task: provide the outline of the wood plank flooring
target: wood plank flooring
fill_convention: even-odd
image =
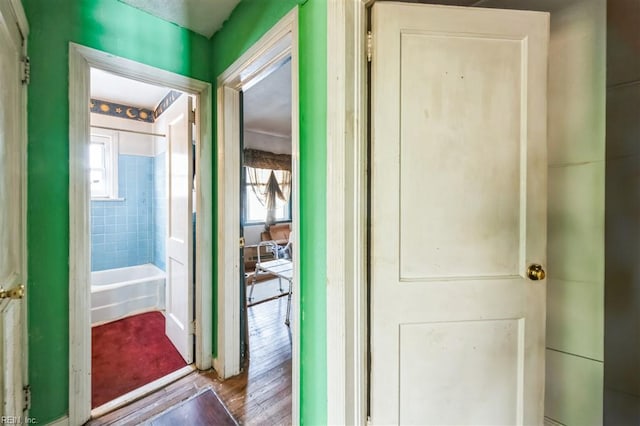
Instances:
[[[223,381],[219,380],[214,371],[202,372],[195,372],[136,402],[96,419],[90,421],[87,425],[136,425],[141,424],[209,387],[215,391],[234,417],[240,424],[253,425],[291,425],[291,331],[284,323],[287,304],[286,298],[280,298],[251,307],[248,312],[249,330],[249,357],[248,366],[242,374]]]

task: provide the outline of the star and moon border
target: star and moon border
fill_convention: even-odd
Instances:
[[[90,105],[90,112],[137,121],[152,123],[172,104],[183,94],[172,89],[163,99],[154,110],[125,105],[91,98]]]

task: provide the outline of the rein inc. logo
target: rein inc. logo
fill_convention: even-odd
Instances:
[[[36,424],[38,423],[37,419],[33,417],[15,416],[0,416],[0,424],[13,424],[17,425],[22,424]]]

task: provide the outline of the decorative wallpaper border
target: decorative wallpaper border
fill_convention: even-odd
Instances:
[[[144,108],[135,107],[96,99],[90,99],[90,112],[132,120],[152,123],[171,105],[183,94],[177,91],[171,90],[160,102],[154,111]]]
[[[90,111],[95,113],[133,120],[153,123],[155,119],[154,112],[148,109],[129,106],[91,98],[90,103]]]
[[[153,112],[154,119],[156,119],[171,105],[183,94],[177,91],[171,90],[161,101]]]

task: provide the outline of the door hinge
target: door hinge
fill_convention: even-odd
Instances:
[[[369,416],[367,416],[367,418],[366,422],[367,426],[371,426],[371,417]]]
[[[196,113],[195,109],[191,111],[190,110],[190,115],[189,117],[191,125],[196,123]]]
[[[372,61],[372,42],[373,36],[371,31],[368,31],[367,34],[367,61],[370,62]]]
[[[24,55],[21,59],[22,73],[22,79],[21,81],[23,85],[28,85],[30,82],[30,60],[29,56]]]
[[[23,387],[23,400],[24,406],[23,411],[27,411],[31,409],[31,392],[30,385],[26,385],[24,386]]]
[[[190,327],[189,334],[195,334],[196,332],[196,322],[195,320],[190,322]]]

